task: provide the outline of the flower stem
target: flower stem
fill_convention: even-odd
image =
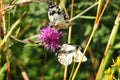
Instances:
[[[68,35],[68,43],[72,42],[71,41],[71,38],[72,28],[70,25]],[[72,19],[73,13],[74,0],[72,0],[71,10],[70,19]]]
[[[75,63],[74,61],[72,68],[71,74],[70,75],[69,80],[71,80],[75,67]]]
[[[69,66],[65,66],[64,75],[64,79],[62,80],[66,80],[67,74],[67,67]]]
[[[71,42],[71,38],[72,28],[70,25],[68,35],[68,43],[70,43]],[[73,12],[74,0],[72,0],[72,4],[71,9],[70,20],[72,18],[73,14]],[[64,79],[65,80],[66,80],[67,74],[67,67],[69,66],[65,66]]]

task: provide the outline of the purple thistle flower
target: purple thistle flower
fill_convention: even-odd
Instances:
[[[56,29],[50,27],[50,25],[46,25],[44,28],[40,29],[39,38],[39,39],[47,49],[52,49],[50,50],[55,51],[55,49],[60,47],[61,39],[62,35],[63,37],[63,32],[60,31]]]

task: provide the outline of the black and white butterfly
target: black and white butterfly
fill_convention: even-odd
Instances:
[[[63,29],[67,29],[71,24],[70,20],[69,22],[69,17],[63,12],[62,12],[58,6],[52,1],[54,0],[50,0],[49,2],[48,11],[48,17],[50,21],[50,25],[55,27],[56,28]]]
[[[63,44],[60,49],[56,54],[58,58],[58,60],[61,64],[67,66],[65,65],[69,65],[74,61],[75,62],[79,62],[82,56],[82,51],[81,50],[82,48],[78,45],[77,45]],[[83,62],[87,61],[87,57],[85,56],[84,55],[82,62]]]

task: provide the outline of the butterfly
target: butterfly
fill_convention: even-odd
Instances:
[[[49,1],[48,10],[48,17],[50,21],[50,25],[59,29],[67,29],[71,24],[70,20],[69,22],[69,17],[62,11],[60,9],[53,1],[54,0],[50,1],[52,0]]]
[[[60,49],[56,54],[58,58],[58,60],[61,64],[66,66],[69,65],[74,61],[75,62],[79,62],[82,56],[82,50],[81,52],[82,48],[78,45],[64,44],[63,44]],[[87,61],[87,57],[85,55],[82,60],[82,62],[83,62]]]

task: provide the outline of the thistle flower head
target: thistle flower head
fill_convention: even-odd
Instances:
[[[62,35],[63,37],[63,32],[60,31],[56,29],[50,27],[50,25],[46,25],[44,28],[40,29],[39,38],[40,41],[42,41],[42,43],[46,48],[51,50],[54,51],[55,51],[55,49],[60,47],[61,39]]]

